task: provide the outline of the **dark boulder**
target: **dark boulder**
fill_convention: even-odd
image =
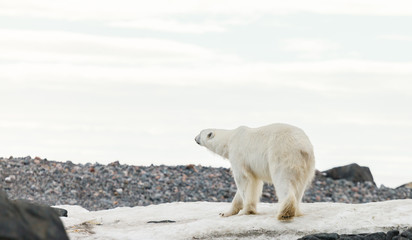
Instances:
[[[382,232],[375,232],[377,233],[372,233],[365,236],[364,240],[386,240],[387,238],[387,237],[386,233]]]
[[[69,240],[63,225],[56,210],[50,207],[36,204],[21,200],[12,201],[8,199],[6,193],[0,190],[0,239],[19,240]]]
[[[336,233],[317,233],[319,234],[308,235],[298,239],[299,240],[335,240],[339,239],[339,235]]]
[[[356,182],[364,182],[368,181],[374,183],[375,185],[373,177],[371,172],[369,168],[360,166],[358,164],[354,163],[353,164],[337,167],[321,172],[323,173],[325,177],[331,178],[336,180],[341,179],[345,179],[349,181]]]

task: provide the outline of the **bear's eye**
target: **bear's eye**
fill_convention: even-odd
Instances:
[[[209,132],[211,133],[208,133],[207,137],[210,139],[214,137],[214,136],[213,132]]]

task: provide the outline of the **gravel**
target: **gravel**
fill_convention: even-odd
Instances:
[[[22,158],[11,158],[0,158],[0,188],[6,191],[10,199],[25,199],[48,205],[79,205],[89,210],[99,210],[125,206],[129,207],[180,201],[184,202],[199,201],[222,202],[230,202],[236,191],[236,187],[229,169],[189,165],[185,166],[137,166],[121,164],[117,161],[104,166],[98,163],[74,164],[70,161],[64,162],[50,161],[46,159],[26,157]],[[356,183],[344,180],[333,180],[325,177],[318,172],[311,186],[304,195],[303,202],[326,202],[363,203],[399,199],[412,199],[412,189],[401,187],[395,189],[383,186],[377,187],[372,182]],[[263,202],[276,202],[273,186],[265,184],[261,200]]]
[[[26,157],[24,158],[0,158],[0,187],[5,190],[11,199],[26,199],[49,205],[73,204],[81,206],[89,210],[97,210],[108,209],[121,206],[143,206],[177,201],[188,202],[195,201],[230,202],[236,191],[236,187],[229,169],[225,168],[215,168],[190,165],[184,166],[137,166],[121,164],[117,161],[104,166],[98,163],[74,164],[70,161],[64,162],[49,161],[45,159]],[[302,202],[328,202],[361,203],[412,198],[412,189],[402,187],[395,189],[383,186],[377,187],[372,182],[356,183],[344,180],[334,180],[324,177],[318,173],[310,188],[306,192]],[[276,202],[273,186],[265,184],[261,200],[263,202]]]

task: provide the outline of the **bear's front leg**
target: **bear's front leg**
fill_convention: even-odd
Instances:
[[[248,183],[246,187],[245,197],[244,198],[244,209],[243,207],[244,214],[249,215],[257,214],[256,207],[256,206],[259,201],[260,197],[262,193],[263,185],[263,181],[259,180],[252,177],[247,179]]]
[[[243,207],[243,200],[239,191],[239,189],[238,189],[232,202],[232,204],[231,208],[228,212],[224,213],[220,213],[219,215],[223,217],[227,217],[238,214],[239,212]]]

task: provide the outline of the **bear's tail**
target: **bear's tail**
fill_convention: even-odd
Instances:
[[[298,207],[298,203],[296,199],[295,195],[293,191],[289,191],[288,194],[287,198],[283,200],[280,204],[279,212],[277,218],[281,221],[288,221],[292,220],[295,216],[299,214]]]

